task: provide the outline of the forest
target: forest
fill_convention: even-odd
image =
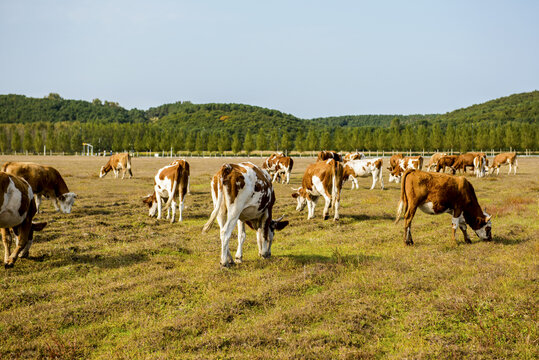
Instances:
[[[472,150],[539,150],[539,90],[504,97],[444,114],[412,115],[356,115],[310,119],[303,119],[271,109],[241,104],[194,104],[186,100],[145,110],[123,108],[116,102],[95,99],[91,102],[79,100],[65,100],[58,94],[52,93],[41,99],[17,95],[0,95],[0,153],[49,151],[67,153],[82,152],[82,142],[93,144],[95,151],[133,151],[137,152],[160,151],[190,152],[199,154],[231,152],[248,154],[256,150],[274,150],[303,152],[324,149],[382,151],[418,151],[453,150],[462,152]]]

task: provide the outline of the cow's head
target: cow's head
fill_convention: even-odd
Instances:
[[[279,231],[285,228],[289,223],[289,221],[282,221],[284,215],[276,220],[271,220],[269,223],[269,229],[267,229],[267,237],[268,238],[264,239],[260,254],[261,258],[269,258],[271,255],[271,247],[273,240],[275,231]]]
[[[143,203],[147,204],[147,205],[149,209],[149,214],[148,212],[149,217],[153,217],[156,215],[157,211],[157,200],[155,192],[151,194],[150,194],[143,198]]]
[[[106,172],[106,167],[104,166],[102,166],[100,170],[99,177],[102,178],[109,172],[107,170]]]
[[[298,211],[302,211],[307,203],[308,197],[306,190],[302,187],[301,187],[297,189],[292,189],[295,191],[291,196],[297,200],[297,205],[296,210]]]
[[[60,195],[58,198],[61,212],[66,214],[70,214],[73,205],[77,196],[75,193],[71,192]]]
[[[400,183],[402,175],[403,172],[401,167],[399,166],[398,166],[391,170],[391,171],[389,175],[389,182],[391,182]]]
[[[491,241],[492,239],[491,228],[492,228],[491,219],[491,215],[487,214],[484,210],[483,212],[483,216],[478,217],[477,221],[478,223],[479,228],[476,230],[474,230],[477,235],[481,240],[486,241]]]

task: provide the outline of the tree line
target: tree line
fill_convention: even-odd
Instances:
[[[445,150],[464,151],[494,149],[539,150],[539,129],[537,123],[513,122],[497,123],[493,122],[476,124],[401,124],[399,119],[394,118],[388,128],[367,126],[359,127],[316,127],[312,126],[290,131],[277,128],[261,128],[257,131],[246,130],[208,129],[188,129],[174,126],[164,127],[159,124],[137,123],[133,124],[123,123],[39,122],[27,124],[0,124],[0,152],[5,153],[23,152],[40,153],[46,147],[47,151],[70,153],[82,152],[82,142],[93,144],[95,151],[134,151],[138,152],[157,151],[187,151],[192,153],[215,152],[251,153],[256,150],[277,151],[296,151],[300,152],[330,149],[341,151],[363,150],[372,151],[430,151]]]

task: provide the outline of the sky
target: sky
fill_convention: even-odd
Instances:
[[[506,1],[453,0],[449,1],[351,1],[283,0],[269,1],[237,0],[149,1],[127,0],[0,0],[0,94],[18,94],[41,98],[54,91],[66,99],[114,101],[126,108],[144,109],[178,101],[190,101],[194,103],[241,103],[272,108],[303,118],[364,114],[415,114],[442,113],[516,93],[539,89],[539,1],[510,0]]]

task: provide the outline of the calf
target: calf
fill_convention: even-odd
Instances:
[[[143,202],[147,204],[149,208],[149,216],[152,217],[157,213],[157,219],[162,219],[162,201],[166,199],[164,210],[167,210],[167,220],[170,216],[170,206],[172,206],[172,217],[170,221],[172,224],[175,219],[177,203],[175,198],[178,198],[179,206],[179,216],[178,223],[183,220],[184,199],[188,189],[190,171],[189,164],[184,160],[175,160],[170,164],[160,169],[154,177],[154,193],[144,198]]]
[[[501,153],[495,156],[493,162],[491,170],[491,174],[492,173],[496,170],[496,175],[499,175],[500,167],[500,166],[504,164],[508,164],[509,168],[508,175],[510,174],[513,167],[514,167],[514,174],[516,175],[518,165],[516,152],[514,153]]]
[[[59,172],[54,168],[49,166],[41,165],[29,162],[6,162],[0,170],[23,178],[31,185],[36,206],[36,211],[39,212],[42,196],[52,199],[55,209],[64,213],[70,213],[73,205],[77,196],[74,192],[70,192],[65,182]]]
[[[455,170],[453,166],[458,157],[457,155],[445,155],[438,159],[436,166],[436,172],[441,172],[439,171],[445,172],[448,166],[451,170],[453,175],[455,174]]]
[[[214,208],[207,223],[203,226],[203,232],[208,232],[216,218],[220,227],[221,249],[221,258],[220,262],[222,266],[229,266],[234,263],[229,248],[229,242],[234,226],[238,225],[238,247],[235,257],[236,262],[242,263],[242,247],[246,236],[245,231],[245,224],[257,232],[257,239],[259,254],[263,259],[271,256],[271,247],[275,230],[280,230],[288,225],[288,221],[281,221],[283,217],[276,220],[272,220],[272,211],[275,200],[271,179],[266,171],[249,162],[238,164],[224,164],[214,176],[211,182],[211,191]]]
[[[402,175],[406,170],[411,169],[416,169],[420,170],[423,166],[423,158],[420,156],[415,156],[411,157],[404,157],[398,161],[398,165],[391,170],[389,177],[389,182],[399,183]]]
[[[405,226],[404,240],[406,245],[412,245],[411,223],[417,208],[428,214],[450,213],[452,217],[452,239],[456,241],[455,235],[457,227],[461,229],[466,243],[472,243],[466,232],[466,223],[474,230],[480,239],[487,241],[492,240],[490,216],[480,208],[473,186],[463,177],[455,177],[447,174],[435,173],[429,173],[417,170],[407,170],[403,176],[401,188],[400,200],[395,223],[399,221],[404,211]]]
[[[341,155],[336,152],[332,151],[324,151],[319,151],[317,161],[325,161],[329,159],[333,159],[339,162],[342,162],[342,158]]]
[[[352,189],[356,188],[359,189],[358,183],[356,177],[366,177],[372,174],[372,185],[370,190],[374,189],[376,182],[380,182],[380,186],[383,191],[384,187],[382,173],[383,160],[380,158],[376,158],[374,159],[350,160],[344,164],[343,175],[344,182],[349,178],[352,182]]]
[[[46,226],[47,222],[39,223],[32,223],[32,219],[36,213],[36,207],[31,186],[23,178],[10,174],[4,172],[0,172],[0,224],[2,239],[5,251],[4,260],[5,268],[13,267],[18,257],[27,257],[33,240],[33,232],[42,230]],[[15,250],[11,252],[12,237],[11,232],[17,237]]]
[[[437,168],[437,164],[440,158],[447,155],[446,153],[441,153],[437,152],[439,153],[434,153],[431,157],[429,163],[426,167],[427,172],[428,171],[431,171],[436,168]]]
[[[350,152],[344,155],[343,160],[346,164],[347,161],[354,160],[360,160],[365,158],[365,156],[364,154],[357,151],[353,152]]]
[[[308,208],[308,219],[314,218],[314,213],[317,200],[321,195],[325,200],[325,205],[323,213],[323,219],[327,221],[329,209],[333,204],[334,208],[334,220],[339,220],[339,211],[340,197],[343,181],[343,167],[341,163],[332,159],[324,161],[320,161],[313,164],[309,165],[304,174],[302,182],[302,186],[295,191],[291,196],[297,199],[297,206],[296,210],[301,211],[307,204]]]
[[[117,179],[121,170],[122,172],[122,179],[124,179],[127,171],[129,174],[129,178],[132,178],[133,176],[131,169],[131,156],[127,153],[116,154],[111,156],[106,164],[107,165],[102,166],[100,170],[100,175],[99,173],[100,178],[104,177],[106,174],[112,170]]]
[[[294,162],[292,158],[286,156],[282,153],[276,153],[267,158],[262,165],[262,168],[269,172],[272,177],[272,183],[278,178],[282,176],[282,183],[288,184],[290,179],[290,175],[293,167]]]

